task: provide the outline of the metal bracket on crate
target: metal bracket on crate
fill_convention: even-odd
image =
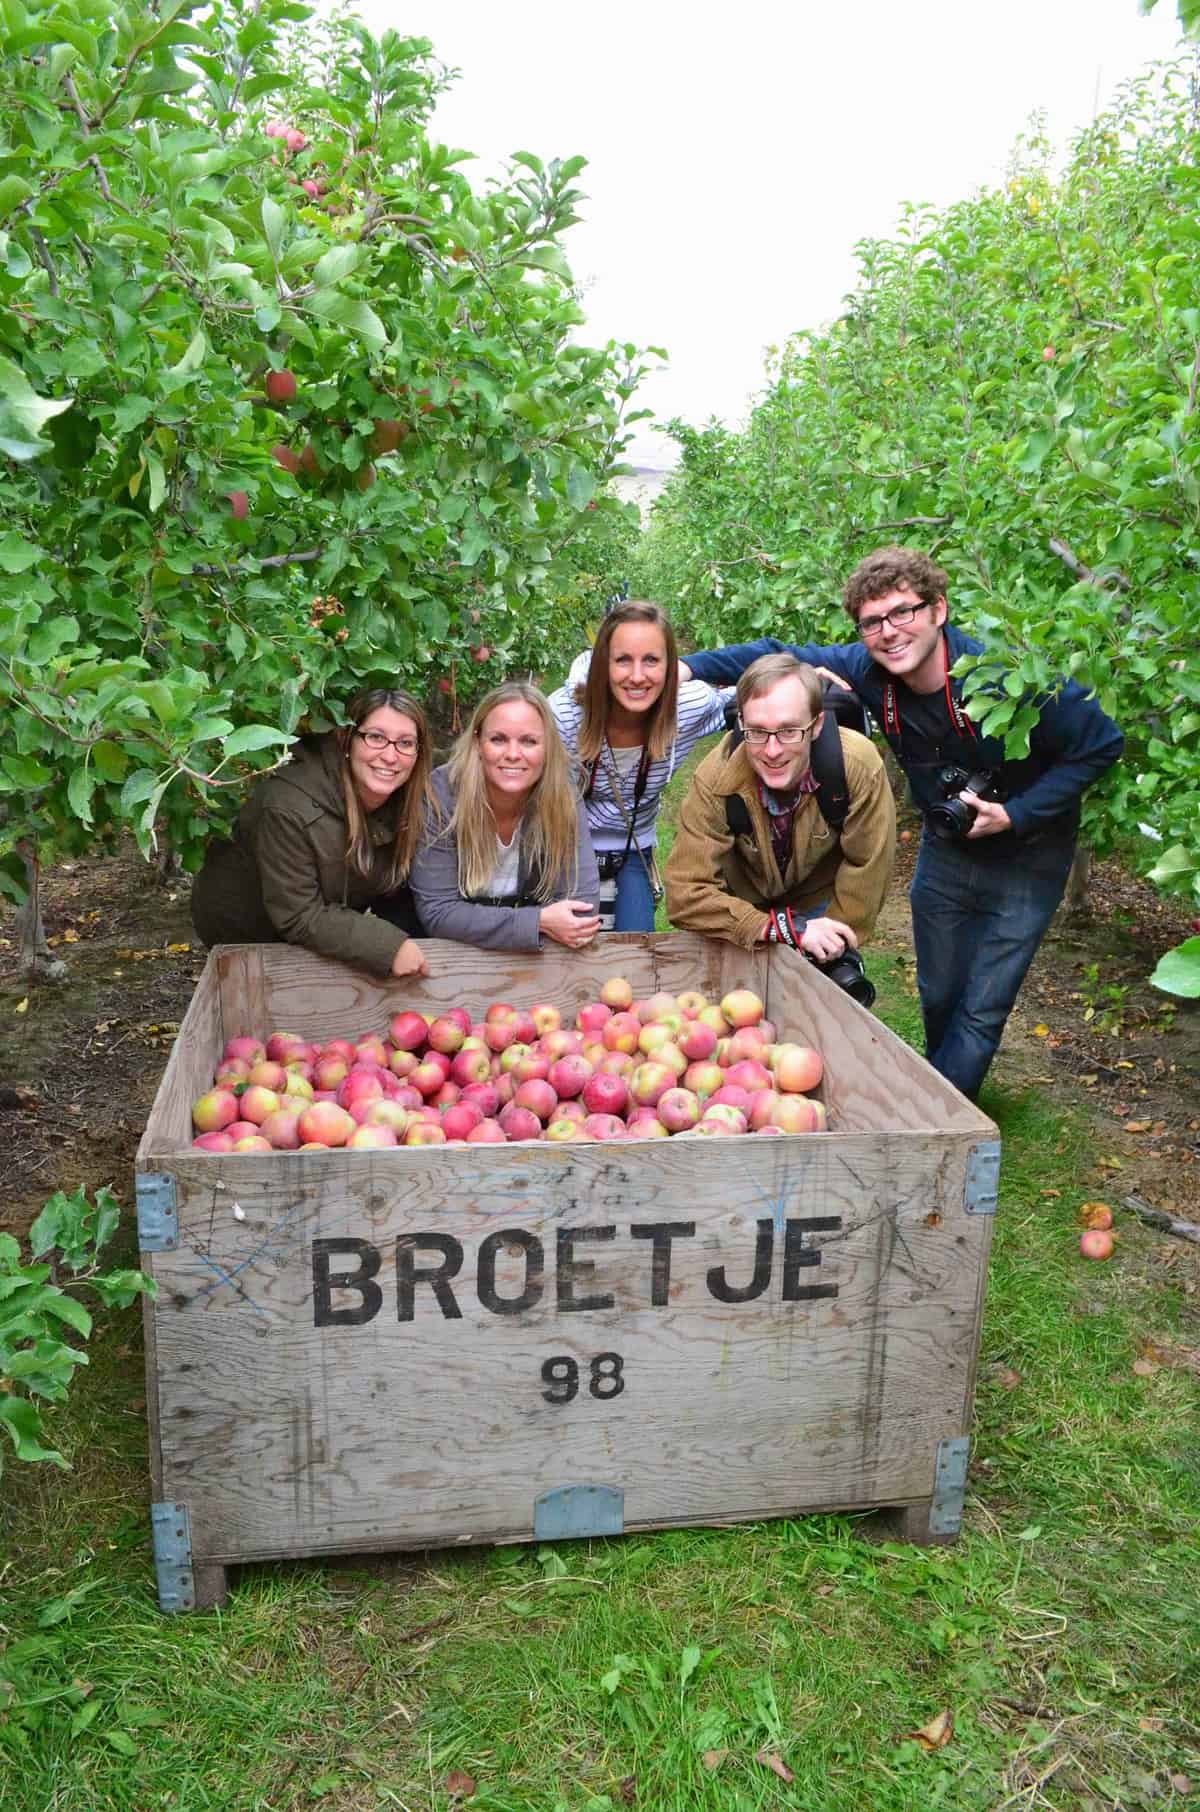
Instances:
[[[178,1242],[178,1222],[175,1178],[167,1173],[142,1173],[135,1178],[135,1192],[139,1249],[150,1252],[175,1250]]]
[[[165,1613],[177,1613],[195,1608],[195,1592],[188,1509],[185,1504],[171,1502],[160,1502],[151,1504],[151,1529],[160,1609]]]
[[[534,1503],[533,1536],[535,1540],[553,1540],[622,1534],[624,1530],[624,1489],[606,1486],[581,1484],[553,1489],[540,1495]]]
[[[969,1437],[961,1436],[941,1440],[936,1451],[934,1482],[929,1523],[930,1535],[956,1535],[961,1528],[970,1445]]]
[[[996,1211],[1001,1151],[1000,1140],[990,1140],[975,1144],[970,1148],[967,1158],[964,1191],[964,1209],[967,1214],[991,1217]]]

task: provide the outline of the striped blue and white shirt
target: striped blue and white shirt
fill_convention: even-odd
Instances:
[[[733,689],[717,689],[701,681],[689,680],[679,684],[675,736],[665,757],[651,762],[634,830],[634,847],[649,848],[655,843],[657,815],[663,791],[678,767],[698,741],[724,727],[724,711]],[[638,767],[637,751],[602,749],[586,811],[594,849],[623,851],[627,845]],[[586,651],[573,662],[566,685],[549,696],[549,705],[565,747],[573,760],[578,758],[578,741],[583,712],[573,693],[586,679],[590,664],[590,651]],[[624,811],[614,795],[619,789]]]

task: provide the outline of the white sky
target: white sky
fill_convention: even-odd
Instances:
[[[359,0],[355,9],[377,34],[387,27],[432,40],[436,56],[462,73],[434,116],[434,136],[477,153],[472,179],[479,184],[519,148],[548,158],[586,155],[584,221],[567,236],[566,248],[588,312],[587,341],[628,340],[667,347],[671,365],[643,386],[643,405],[699,423],[715,414],[736,425],[762,380],[763,349],[793,331],[830,321],[854,280],[854,241],[890,234],[904,200],[943,205],[1003,178],[1011,146],[1035,109],[1044,109],[1051,138],[1064,143],[1133,73],[1174,51],[1178,29],[1174,0],[1162,0],[1148,19],[1132,0],[838,0],[744,0],[732,6],[662,0],[526,0],[514,7],[487,0]],[[671,445],[644,424],[636,455],[670,462]]]

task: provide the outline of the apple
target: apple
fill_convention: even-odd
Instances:
[[[401,1049],[393,1049],[389,1055],[389,1071],[397,1078],[404,1079],[416,1068],[420,1060],[416,1051]]]
[[[427,1058],[411,1074],[407,1081],[426,1099],[438,1091],[447,1079],[441,1067]]]
[[[485,1011],[484,1022],[489,1024],[507,1020],[515,1020],[517,1013],[516,1008],[507,1003],[497,1002],[489,1005]]]
[[[342,1058],[348,1066],[355,1061],[355,1045],[353,1041],[339,1038],[335,1038],[325,1042],[316,1052],[316,1058],[337,1057]]]
[[[288,1150],[297,1149],[300,1143],[298,1127],[301,1110],[292,1111],[285,1106],[266,1116],[259,1126],[260,1135],[265,1138],[273,1149]]]
[[[442,1116],[441,1123],[448,1141],[466,1140],[469,1134],[485,1117],[478,1107],[473,1104],[461,1100],[447,1107]]]
[[[752,1094],[748,1119],[751,1129],[755,1131],[761,1130],[766,1125],[773,1123],[773,1111],[781,1097],[771,1088],[763,1088]]]
[[[252,1067],[246,1080],[249,1085],[261,1086],[280,1094],[285,1088],[287,1080],[287,1073],[282,1064],[264,1059]]]
[[[514,1100],[502,1109],[499,1115],[499,1123],[509,1141],[518,1142],[540,1139],[542,1131],[542,1123],[538,1115],[529,1109],[519,1105]]]
[[[428,1104],[443,1112],[458,1102],[461,1096],[461,1090],[458,1084],[451,1080],[446,1082],[428,1098]]]
[[[606,1049],[613,1052],[632,1053],[638,1049],[642,1028],[640,1022],[632,1012],[619,1011],[605,1022],[600,1031],[600,1039]]]
[[[487,1047],[495,1053],[502,1053],[513,1044],[516,1038],[516,1019],[514,1014],[512,1018],[485,1022],[484,1037]]]
[[[771,1073],[759,1062],[746,1059],[728,1065],[725,1071],[725,1086],[732,1086],[743,1089],[750,1094],[762,1089],[771,1087],[772,1081]]]
[[[689,1062],[704,1061],[711,1057],[715,1051],[717,1043],[717,1034],[712,1028],[693,1017],[685,1023],[675,1041]]]
[[[769,1123],[752,1130],[755,1136],[783,1136],[783,1129],[777,1125]]]
[[[705,1009],[709,1004],[706,997],[701,993],[694,991],[686,991],[676,996],[676,1005],[679,1012],[687,1019],[696,1019]]]
[[[779,1095],[770,1113],[769,1123],[777,1125],[785,1132],[802,1134],[816,1132],[821,1129],[818,1116],[814,1110],[819,1105],[810,1101],[807,1097],[797,1094]]]
[[[637,1059],[633,1055],[623,1052],[606,1051],[595,1068],[613,1075],[628,1077],[637,1066]]]
[[[546,1141],[555,1143],[568,1142],[579,1142],[583,1136],[581,1124],[573,1119],[564,1119],[560,1117],[551,1120],[546,1124],[545,1135]]]
[[[265,379],[265,391],[267,399],[272,405],[280,405],[292,402],[297,394],[297,385],[295,376],[288,368],[277,370],[268,370]],[[289,144],[293,134],[288,133]]]
[[[548,1003],[535,1004],[530,1012],[538,1035],[542,1036],[560,1029],[562,1025],[562,1017],[559,1009]]]
[[[483,1120],[467,1134],[466,1142],[479,1144],[486,1143],[498,1144],[507,1142],[504,1131],[495,1118],[488,1117]]]
[[[557,1120],[572,1120],[581,1125],[588,1116],[588,1110],[580,1098],[561,1100],[554,1111],[553,1118]]]
[[[237,1140],[234,1144],[232,1151],[245,1153],[250,1152],[271,1152],[273,1148],[268,1140],[256,1134]]]
[[[656,1104],[656,1114],[668,1132],[675,1133],[686,1131],[696,1124],[701,1116],[701,1105],[697,1096],[686,1088],[674,1087],[667,1089],[659,1098]]]
[[[612,1016],[612,1009],[602,1001],[588,1002],[579,1009],[576,1015],[576,1027],[582,1034],[601,1034],[606,1023]]]
[[[631,985],[624,977],[611,977],[603,983],[599,992],[601,1003],[607,1006],[615,1013],[628,1012],[633,1002],[634,997]]]
[[[748,1122],[745,1113],[731,1105],[715,1103],[711,1101],[705,1105],[701,1123],[714,1123],[724,1126],[730,1132],[739,1134],[747,1132]]]
[[[724,1071],[715,1062],[696,1062],[689,1065],[683,1075],[682,1081],[684,1086],[704,1099],[716,1093],[724,1084]]]
[[[387,1066],[389,1059],[389,1051],[382,1038],[372,1034],[359,1039],[354,1048],[356,1063],[369,1063],[381,1068]]]
[[[463,1087],[460,1099],[462,1103],[477,1106],[485,1119],[494,1117],[500,1105],[497,1087],[487,1079],[476,1083],[470,1083]]]
[[[746,1060],[762,1061],[761,1054],[768,1042],[762,1034],[760,1024],[745,1027],[734,1033],[728,1042],[730,1063]]]
[[[286,123],[278,120],[269,120],[264,127],[264,135],[270,138],[284,139],[288,129]]]
[[[404,1136],[404,1146],[441,1145],[447,1143],[446,1133],[441,1125],[423,1121],[416,1121],[409,1127]]]
[[[514,1093],[513,1104],[516,1108],[531,1110],[544,1124],[554,1115],[558,1105],[557,1092],[546,1078],[530,1078],[520,1082]]]
[[[564,1028],[549,1031],[543,1035],[540,1041],[541,1048],[553,1062],[563,1057],[580,1055],[582,1040],[580,1033]]]
[[[727,1023],[736,1029],[759,1022],[762,1018],[765,1010],[762,1000],[748,988],[730,990],[721,1000],[720,1009]]]
[[[748,1114],[751,1103],[751,1095],[749,1091],[724,1082],[709,1098],[709,1104],[727,1106],[731,1107],[744,1114]]]
[[[623,1139],[628,1136],[625,1123],[615,1115],[604,1113],[591,1113],[584,1122],[582,1130],[593,1138],[602,1141]]]
[[[239,1119],[223,1129],[234,1142],[240,1139],[258,1134],[260,1129],[256,1124]]]
[[[1078,1218],[1086,1228],[1107,1231],[1113,1227],[1113,1214],[1107,1204],[1100,1202],[1084,1202],[1078,1210]]]
[[[313,1142],[329,1147],[343,1146],[354,1130],[356,1124],[349,1113],[333,1102],[319,1102],[307,1107],[300,1116],[298,1131],[302,1142]]]
[[[592,1067],[581,1055],[569,1055],[560,1058],[554,1062],[549,1072],[548,1080],[556,1095],[560,1100],[573,1098],[581,1094],[585,1085],[594,1072]]]
[[[603,1044],[598,1038],[581,1038],[580,1054],[595,1068],[599,1068],[607,1052]]]
[[[428,1031],[427,1023],[422,1015],[410,1010],[399,1012],[392,1017],[389,1024],[389,1035],[393,1044],[401,1051],[415,1051],[425,1044]]]
[[[638,1004],[637,1014],[643,1024],[660,1021],[666,1016],[680,1018],[676,996],[665,991],[660,991]]]
[[[672,1042],[672,1031],[670,1027],[660,1022],[650,1021],[641,1026],[636,1046],[645,1056],[653,1056],[663,1045]]]
[[[703,1118],[686,1136],[690,1137],[703,1136],[709,1137],[713,1136],[728,1137],[738,1136],[738,1129],[721,1120]]]
[[[399,1137],[407,1128],[412,1118],[409,1108],[394,1100],[384,1099],[370,1102],[365,1105],[364,1117],[359,1124],[387,1126]]]
[[[518,1081],[511,1073],[503,1072],[492,1078],[496,1093],[498,1106],[503,1107],[511,1102]]]
[[[246,1036],[236,1036],[227,1040],[222,1052],[222,1060],[239,1059],[251,1066],[265,1059],[266,1055],[265,1047],[258,1039]]]
[[[358,1125],[345,1144],[348,1149],[380,1149],[398,1146],[399,1141],[396,1133],[390,1126],[374,1123],[363,1123]]]
[[[532,1015],[528,1010],[518,1009],[516,1015],[516,1031],[517,1041],[532,1046],[538,1041],[538,1034]]]
[[[281,1103],[280,1095],[273,1090],[255,1085],[246,1088],[238,1102],[241,1118],[257,1126],[271,1114],[279,1110]]]
[[[226,1131],[211,1131],[202,1134],[193,1139],[192,1144],[193,1148],[216,1153],[228,1152],[234,1149],[235,1142]]]
[[[745,1031],[756,1030],[763,1038],[765,1045],[769,1046],[775,1043],[777,1036],[777,1032],[774,1022],[764,1017],[755,1028],[741,1028]]]
[[[232,1058],[224,1060],[218,1064],[214,1073],[214,1082],[217,1087],[231,1088],[238,1083],[244,1083],[248,1080],[252,1066],[243,1059]]]
[[[456,1054],[452,1062],[450,1075],[452,1081],[461,1087],[486,1084],[491,1074],[491,1063],[487,1050],[463,1049]]]
[[[499,1063],[500,1071],[505,1074],[512,1072],[530,1053],[530,1047],[522,1042],[512,1042],[500,1054]]]
[[[620,1076],[603,1071],[596,1071],[584,1084],[581,1095],[582,1100],[590,1115],[616,1116],[624,1113],[629,1101],[629,1090],[625,1080]]]
[[[480,664],[486,663],[491,658],[491,651],[489,645],[485,643],[481,643],[471,648],[471,655],[473,660]],[[427,412],[432,405],[421,404],[422,411]]]
[[[322,195],[323,189],[319,183],[311,178],[307,178],[302,181],[300,185],[305,193],[314,199],[318,199]]]
[[[1090,1260],[1107,1260],[1114,1250],[1114,1240],[1112,1234],[1104,1228],[1090,1227],[1080,1235],[1079,1248],[1082,1256]]]
[[[671,1069],[677,1080],[682,1077],[688,1066],[688,1060],[676,1044],[668,1041],[654,1053],[654,1060]]]
[[[701,1024],[709,1026],[716,1034],[718,1038],[724,1037],[728,1031],[728,1024],[719,1006],[709,1003],[696,1016],[697,1021]]]
[[[638,1109],[627,1123],[627,1137],[634,1140],[646,1140],[670,1137],[668,1129],[652,1109]]]
[[[349,1065],[341,1055],[323,1055],[314,1067],[314,1084],[322,1091],[336,1090],[349,1074]]]
[[[676,1077],[673,1071],[664,1064],[649,1061],[639,1065],[634,1071],[629,1082],[629,1091],[635,1101],[642,1105],[655,1106],[663,1093],[676,1085]]]
[[[533,1048],[528,1048],[523,1056],[510,1068],[510,1072],[518,1083],[536,1079],[544,1080],[548,1077],[551,1065],[550,1059],[542,1052]]]
[[[249,502],[247,493],[243,490],[238,489],[227,493],[227,500],[229,504],[232,518],[239,521],[246,520],[249,514]]]
[[[369,452],[377,457],[394,452],[407,437],[411,431],[408,423],[392,418],[375,420],[372,433],[368,442]]]
[[[240,1119],[239,1099],[231,1089],[220,1088],[211,1090],[197,1099],[192,1108],[192,1119],[194,1127],[201,1133],[221,1131]]]
[[[385,1092],[381,1080],[377,1075],[352,1072],[345,1078],[336,1091],[337,1104],[348,1111],[356,1101],[368,1102],[382,1098]]]
[[[772,1072],[776,1089],[782,1093],[796,1093],[809,1092],[820,1083],[823,1073],[823,1063],[820,1054],[812,1048],[785,1042],[776,1046],[773,1053]]]
[[[297,153],[305,148],[308,142],[304,133],[297,128],[289,128],[283,136],[288,152]]]

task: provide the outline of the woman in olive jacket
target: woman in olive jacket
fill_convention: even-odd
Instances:
[[[427,973],[425,958],[410,934],[421,929],[406,881],[425,811],[431,803],[429,735],[422,707],[403,691],[381,688],[358,693],[346,705],[347,722],[333,731],[301,741],[286,764],[257,785],[241,810],[233,838],[211,843],[193,889],[191,917],[203,942],[290,942],[384,977]]]

